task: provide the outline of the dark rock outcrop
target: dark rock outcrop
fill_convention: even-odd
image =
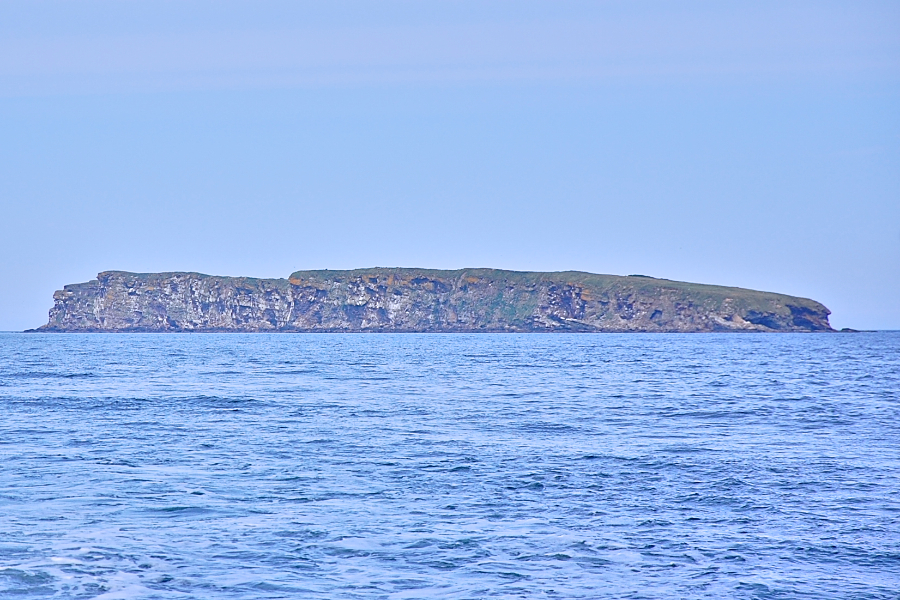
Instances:
[[[95,281],[70,285],[55,293],[48,324],[36,330],[52,332],[314,332],[365,331],[398,332],[543,332],[550,331],[607,332],[820,331],[831,331],[828,308],[812,300],[752,290],[677,282],[641,276],[616,276],[574,272],[519,272],[490,269],[437,270],[394,268],[377,268],[346,271],[300,271],[286,280],[209,276],[196,273],[167,273],[139,274],[115,271],[101,272]]]

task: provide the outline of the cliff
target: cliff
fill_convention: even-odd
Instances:
[[[467,269],[452,271],[399,268],[377,268],[346,271],[298,271],[287,280],[211,276],[195,273],[167,273],[139,274],[115,271],[101,272],[93,282],[69,285],[56,292],[48,323],[37,330],[51,332],[325,332],[353,331],[406,332],[537,332],[560,331],[593,332],[831,331],[828,308],[812,300],[752,290],[678,282],[639,276],[615,276],[576,272],[519,272],[490,269]]]

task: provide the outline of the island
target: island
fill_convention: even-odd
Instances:
[[[483,268],[444,270],[409,268],[370,268],[366,269],[297,271],[285,279],[214,276],[187,272],[149,273],[106,271],[90,282],[68,285],[56,292],[48,323],[33,332],[593,332],[803,332],[832,331],[826,306],[809,299],[732,287],[687,283],[638,275],[616,276],[574,271],[554,272],[523,272]]]

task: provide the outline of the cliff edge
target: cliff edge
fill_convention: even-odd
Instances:
[[[435,270],[405,268],[376,268],[345,271],[297,271],[286,280],[212,276],[184,272],[143,274],[114,271],[101,272],[95,281],[70,285],[56,292],[48,323],[35,331],[51,332],[554,332],[706,332],[727,331],[790,332],[833,331],[828,321],[829,310],[814,300],[745,289],[685,283],[640,276],[617,276],[575,272],[520,272],[489,269]]]

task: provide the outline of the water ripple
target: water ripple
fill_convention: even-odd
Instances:
[[[0,597],[37,598],[843,598],[896,599],[900,578],[900,333],[835,335],[0,335]]]

